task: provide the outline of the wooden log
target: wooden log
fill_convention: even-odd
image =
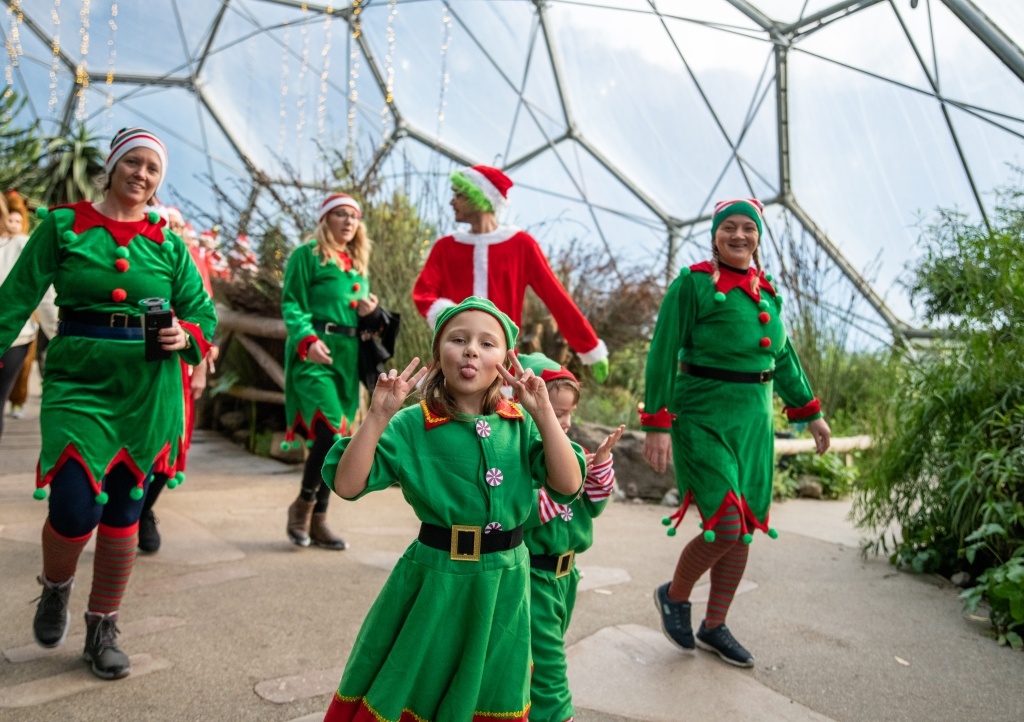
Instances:
[[[283,389],[285,385],[285,373],[283,368],[276,359],[254,340],[242,332],[235,332],[235,339],[246,349],[263,371],[275,382],[279,388]]]
[[[216,308],[218,316],[218,326],[221,331],[234,331],[264,338],[286,339],[288,334],[283,320],[278,318],[269,318],[240,313],[218,303]]]
[[[812,438],[792,439],[782,439],[776,438],[774,444],[776,455],[788,455],[800,453],[811,452],[815,450],[815,442]],[[861,449],[871,448],[872,440],[870,436],[864,435],[860,436],[832,438],[829,452],[841,453]]]
[[[273,403],[281,405],[285,405],[285,397],[284,393],[237,385],[233,385],[225,393],[230,396],[241,399],[259,402]]]

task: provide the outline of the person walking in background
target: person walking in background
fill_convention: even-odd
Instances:
[[[783,326],[781,314],[782,299],[762,269],[758,249],[764,226],[761,202],[752,199],[722,201],[715,206],[712,223],[712,259],[683,269],[669,288],[661,306],[647,362],[645,400],[641,418],[646,435],[643,455],[655,470],[663,473],[673,458],[682,507],[675,515],[677,527],[689,505],[695,503],[703,521],[703,531],[684,548],[671,581],[656,588],[654,596],[666,637],[686,651],[698,646],[737,666],[753,667],[755,657],[736,640],[725,624],[726,615],[745,570],[754,528],[776,536],[768,521],[774,467],[773,390],[781,395],[789,420],[806,423],[820,455],[830,447],[830,431]],[[702,574],[710,569],[711,588],[706,617],[694,636],[691,625],[691,591]]]
[[[285,270],[281,310],[288,333],[285,352],[285,389],[287,429],[284,445],[298,446],[295,435],[304,436],[310,450],[304,469],[299,495],[288,508],[286,530],[289,540],[301,548],[314,544],[324,549],[345,550],[346,542],[331,531],[326,522],[331,489],[321,481],[321,466],[336,437],[351,434],[359,403],[360,376],[358,366],[360,325],[370,322],[378,307],[377,297],[371,293],[368,272],[371,247],[358,202],[347,194],[333,194],[324,199],[319,210],[319,221],[312,238],[292,252]]]
[[[133,127],[116,133],[105,165],[108,176],[102,200],[42,210],[43,219],[0,289],[0,351],[9,349],[51,283],[56,290],[61,324],[49,350],[40,416],[42,446],[39,459],[36,497],[44,500],[50,487],[48,514],[42,529],[42,590],[33,624],[33,636],[43,648],[63,643],[70,623],[69,601],[80,555],[96,529],[92,587],[85,614],[86,630],[84,657],[95,675],[106,680],[124,677],[131,672],[131,662],[117,642],[119,610],[136,555],[138,521],[149,476],[154,469],[170,468],[182,450],[184,425],[179,357],[194,365],[205,357],[216,321],[215,311],[187,250],[176,235],[164,232],[164,221],[146,209],[168,171],[164,145],[148,130]],[[143,300],[165,299],[176,312],[152,339],[147,353]],[[162,351],[164,360],[146,360]]]
[[[608,376],[608,350],[553,272],[545,256],[534,238],[516,227],[499,225],[495,214],[507,205],[512,181],[497,168],[478,164],[452,173],[451,178],[453,197],[451,203],[456,223],[469,223],[469,232],[457,231],[436,241],[414,285],[412,297],[420,313],[432,327],[440,311],[472,295],[488,298],[517,324],[521,326],[526,287],[531,287],[551,313],[562,335],[584,364],[591,366],[596,380],[602,384]]]

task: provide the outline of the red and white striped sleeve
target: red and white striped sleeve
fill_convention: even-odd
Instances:
[[[611,455],[606,461],[588,468],[584,486],[585,493],[592,502],[599,502],[607,500],[611,495],[613,489],[615,478],[613,466],[613,459]]]

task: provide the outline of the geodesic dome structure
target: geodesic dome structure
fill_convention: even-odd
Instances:
[[[149,126],[167,142],[170,159],[165,195],[220,214],[210,183],[246,206],[268,202],[267,191],[295,180],[317,187],[325,181],[325,153],[377,171],[382,182],[401,188],[416,179],[441,214],[450,169],[483,162],[503,167],[516,181],[509,221],[528,228],[547,245],[578,239],[667,272],[708,255],[710,211],[716,199],[756,195],[768,204],[767,251],[784,264],[779,238],[798,235],[840,274],[857,306],[846,310],[858,328],[877,339],[917,335],[911,306],[898,282],[922,223],[937,207],[956,208],[987,223],[997,201],[993,189],[1012,181],[1024,147],[1024,57],[1018,44],[1024,29],[1024,7],[1013,0],[361,0],[341,3],[282,0],[5,0],[6,81],[30,100],[24,111],[51,132],[77,119],[106,136],[127,125]]]

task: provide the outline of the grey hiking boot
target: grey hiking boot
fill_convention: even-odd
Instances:
[[[120,631],[116,625],[118,613],[105,614],[86,612],[85,617],[87,628],[83,658],[91,664],[92,673],[101,679],[110,680],[122,678],[131,673],[131,663],[127,654],[118,647],[117,635]]]
[[[67,634],[70,618],[68,603],[73,584],[74,576],[61,583],[53,583],[46,579],[44,575],[39,575],[38,580],[43,587],[43,591],[37,600],[38,604],[33,623],[33,635],[37,643],[43,648],[55,648],[64,642]]]

